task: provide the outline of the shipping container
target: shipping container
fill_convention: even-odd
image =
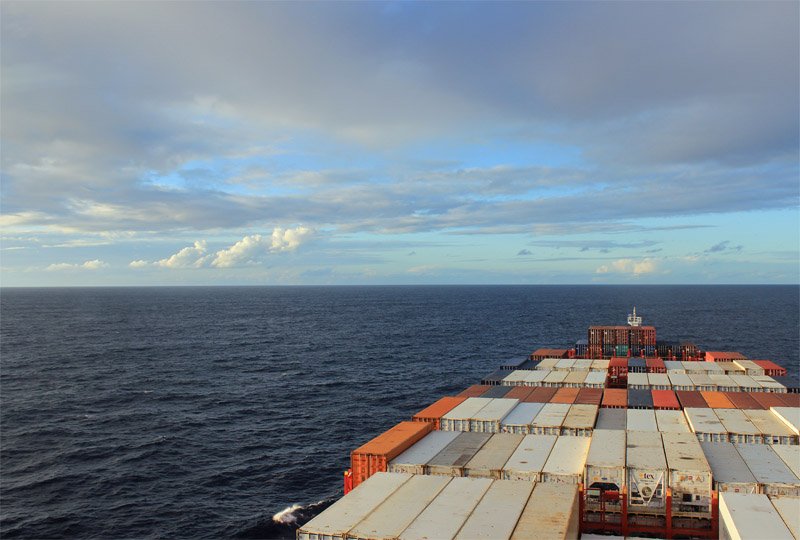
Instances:
[[[672,505],[673,516],[680,513],[691,514],[702,514],[710,516],[711,512],[712,473],[699,442],[691,433],[662,433],[663,444],[669,472],[668,484],[672,494]]]
[[[735,409],[714,409],[715,414],[728,432],[730,441],[734,443],[761,444],[764,442],[763,436],[760,431],[741,410]]]
[[[591,366],[591,371],[608,372],[609,366],[610,361],[606,359],[593,359]]]
[[[657,430],[662,433],[692,433],[682,410],[655,410]]]
[[[462,476],[463,468],[466,464],[480,449],[489,439],[492,435],[485,433],[480,433],[462,432],[449,444],[427,463],[428,474],[432,475],[453,476]]]
[[[749,376],[761,376],[765,375],[765,371],[763,367],[750,360],[737,360],[732,362],[737,366],[745,370],[745,374]]]
[[[530,372],[526,370],[515,370],[508,374],[501,382],[502,385],[507,386],[523,386],[526,378]]]
[[[353,476],[353,485],[357,486],[376,472],[387,472],[388,462],[392,460],[421,439],[431,431],[433,427],[431,423],[406,421],[400,423],[374,438],[367,443],[351,452],[351,465]]]
[[[722,424],[712,408],[684,408],[684,413],[691,430],[697,437],[699,441],[714,442],[729,442],[728,430]]]
[[[570,404],[574,403],[578,393],[579,389],[577,388],[559,388],[551,399],[551,403],[559,403]]]
[[[752,423],[762,434],[764,442],[768,444],[785,445],[790,445],[797,444],[798,436],[784,423],[779,419],[770,410],[756,409],[746,409],[742,411]]]
[[[789,407],[800,408],[800,393],[787,393],[785,394],[774,394],[779,396],[781,400],[783,400],[785,406]]]
[[[576,358],[571,370],[580,371],[590,371],[592,366],[593,360],[589,359],[577,359]]]
[[[783,395],[765,392],[758,392],[748,392],[749,395],[765,409],[769,409],[772,407],[779,407],[784,406]]]
[[[510,537],[530,496],[535,484],[530,482],[520,482],[504,480],[495,480],[491,486],[458,533],[455,538],[466,540],[504,540]]]
[[[500,384],[502,380],[510,374],[509,370],[498,369],[490,374],[483,377],[480,384],[483,384],[493,386]]]
[[[501,433],[501,422],[518,404],[520,400],[512,399],[499,398],[493,400],[481,409],[470,418],[469,427],[469,431],[483,433]]]
[[[670,390],[663,390],[655,389],[651,391],[653,406],[656,409],[667,410],[665,409],[674,410],[680,410],[680,404],[674,391]]]
[[[575,400],[575,404],[595,405],[600,406],[602,400],[603,390],[600,388],[581,388]]]
[[[798,408],[776,406],[778,407],[770,407],[770,411],[774,414],[796,434],[800,434],[800,409]]]
[[[716,489],[720,492],[758,493],[760,488],[758,482],[732,443],[726,442],[701,442],[701,447],[711,468]]]
[[[517,399],[521,402],[525,400],[530,394],[534,390],[530,387],[524,386],[516,386],[510,390],[504,397],[508,399]]]
[[[644,390],[649,390],[650,385],[647,373],[637,372],[629,372],[627,378],[627,386],[629,390],[633,389]]]
[[[587,500],[592,503],[598,502],[601,494],[606,491],[614,491],[621,492],[625,482],[626,434],[625,430],[612,430],[596,429],[593,435],[585,464],[584,479],[584,484],[587,491]]]
[[[604,390],[601,408],[619,408],[623,409],[627,408],[627,389],[614,389],[608,388]]]
[[[531,433],[543,435],[560,435],[561,427],[570,407],[570,404],[554,403],[546,403],[543,407],[539,414],[536,416],[531,424]]]
[[[572,370],[568,374],[562,383],[563,387],[574,388],[581,388],[584,384],[584,382],[589,372],[587,371],[581,371]]]
[[[523,385],[530,387],[535,387],[542,386],[545,378],[550,374],[550,370],[536,370],[532,371],[528,371],[523,381]]]
[[[694,386],[698,391],[716,391],[717,389],[716,385],[711,379],[709,375],[705,374],[690,374],[688,375]]]
[[[440,424],[440,429],[448,431],[470,431],[470,420],[483,408],[492,402],[492,398],[478,397],[480,398],[469,398],[441,417]]]
[[[556,364],[553,369],[560,371],[570,371],[576,360],[577,359],[566,358],[559,360]]]
[[[633,373],[647,373],[646,359],[638,357],[636,358],[628,358],[628,371],[629,375]]]
[[[572,436],[580,436],[591,437],[597,416],[599,407],[596,405],[573,404],[570,408],[562,424],[561,435]]]
[[[796,476],[800,477],[800,446],[796,445],[770,445],[772,449],[784,462]]]
[[[745,392],[725,392],[726,396],[737,409],[764,409],[764,407],[760,404],[747,393]]]
[[[480,477],[496,479],[500,479],[504,466],[524,437],[523,435],[500,433],[492,436],[463,468],[463,475],[467,477]]]
[[[590,371],[583,382],[583,386],[586,388],[602,389],[606,386],[607,373],[598,371]]]
[[[629,512],[650,512],[663,513],[666,505],[667,477],[667,465],[663,447],[661,434],[657,432],[641,431],[627,431],[627,441],[626,458]]]
[[[648,431],[657,432],[658,430],[655,413],[655,411],[651,409],[629,409],[627,411],[627,421],[626,419],[627,430],[638,431]]]
[[[761,539],[778,540],[794,540],[793,536],[766,495],[756,494],[727,492],[720,494],[719,505],[719,535],[720,539],[741,540]]]
[[[440,429],[440,420],[442,416],[463,402],[468,398],[462,397],[443,397],[431,405],[416,414],[412,418],[413,421],[426,422],[433,424],[435,430]]]
[[[800,498],[794,497],[771,497],[770,501],[782,518],[785,524],[795,539],[800,539]]]
[[[545,378],[542,383],[543,386],[549,387],[553,387],[558,388],[562,386],[564,380],[569,372],[567,371],[551,371]]]
[[[706,362],[731,362],[737,360],[745,360],[747,357],[738,352],[728,351],[706,351],[705,356]]]
[[[765,392],[782,393],[786,393],[787,391],[785,385],[778,383],[774,378],[764,375],[760,376],[758,375],[754,375],[750,377],[760,384],[762,388],[761,391]]]
[[[681,361],[664,360],[664,365],[668,374],[685,374],[686,372],[684,367]]]
[[[557,390],[556,388],[540,387],[535,387],[525,400],[527,402],[531,402],[548,403],[551,399]]]
[[[726,362],[718,364],[723,368],[725,375],[746,375],[746,370],[738,365],[734,362]]]
[[[511,390],[511,386],[494,386],[484,394],[480,397],[496,399],[497,398],[503,398]]]
[[[738,385],[740,391],[749,392],[762,392],[762,386],[756,381],[753,378],[746,375],[729,375],[734,382]]]
[[[426,474],[426,464],[458,436],[460,432],[442,431],[433,431],[401,454],[389,462],[388,471],[396,473],[422,474]]]
[[[345,496],[301,527],[297,533],[297,540],[344,540],[348,532],[366,517],[400,487],[412,478],[410,474],[376,473],[358,486]]]
[[[517,523],[511,538],[513,540],[528,540],[534,538],[540,540],[577,540],[579,536],[579,501],[578,486],[573,485],[544,483],[536,485]]]
[[[458,478],[452,478],[449,483],[418,517],[399,536],[399,540],[426,540],[431,539],[452,540],[492,484],[491,479],[481,478]]]
[[[708,408],[708,405],[701,395],[699,391],[676,391],[676,395],[683,409],[690,408]]]
[[[646,364],[648,373],[666,373],[666,366],[663,360],[659,358],[646,358]]]
[[[786,393],[794,395],[795,399],[800,400],[800,381],[796,378],[794,376],[790,377],[780,377],[776,376],[771,378],[777,383],[781,385],[786,388]],[[796,401],[795,403],[800,403],[800,401]],[[798,406],[797,404],[792,406]]]
[[[486,385],[473,385],[463,391],[459,393],[457,397],[463,397],[467,398],[474,397],[479,397],[491,388],[490,386]]]
[[[684,373],[669,373],[668,375],[671,385],[671,389],[678,391],[678,390],[685,391],[694,391],[695,389],[694,383],[692,381],[689,376]]]
[[[598,413],[598,417],[596,422],[595,429],[618,430],[625,430],[627,426],[627,413],[626,409],[621,409],[601,408]]]
[[[611,375],[615,377],[626,377],[628,370],[628,357],[619,358],[621,357],[612,357],[609,361],[609,368],[608,370]]]
[[[545,370],[549,371],[553,370],[558,363],[560,359],[558,358],[543,358],[537,366],[536,369],[539,370]]]
[[[542,470],[558,437],[554,435],[527,435],[507,461],[503,471],[503,478],[509,480],[540,481]]]
[[[721,392],[738,391],[740,390],[740,386],[729,376],[724,374],[710,374],[709,377],[716,386],[717,390]]]
[[[701,391],[700,393],[710,408],[717,409],[732,409],[736,407],[732,404],[722,392],[716,391]]]
[[[764,370],[764,374],[769,376],[776,377],[782,377],[787,375],[787,370],[781,366],[769,360],[753,360],[756,364]]]
[[[577,484],[582,482],[585,463],[591,441],[589,437],[559,437],[556,442],[542,470],[541,477],[542,482]]]
[[[761,486],[761,491],[767,495],[784,496],[800,496],[800,480],[777,454],[773,450],[771,446],[766,445],[740,444],[736,443],[735,447]]]
[[[672,387],[669,377],[664,373],[648,373],[647,375],[649,386],[651,390],[670,390]]]
[[[518,369],[522,369],[519,367],[526,362],[530,362],[530,359],[521,359],[517,358],[515,359],[509,359],[505,361],[500,364],[500,369],[512,371]]]
[[[545,404],[541,403],[531,403],[521,402],[501,421],[501,431],[504,433],[513,433],[526,435],[530,433],[530,426],[534,419],[539,413]]]
[[[627,404],[628,409],[653,409],[653,403],[651,391],[649,390],[630,389],[629,387],[627,394],[628,403]]]
[[[530,358],[534,360],[553,359],[558,360],[556,359],[566,358],[568,354],[569,350],[565,349],[539,348],[530,355]]]
[[[416,518],[439,493],[444,489],[451,479],[437,476],[415,475],[401,486],[379,506],[347,533],[347,538],[354,540],[392,540],[397,538]]]

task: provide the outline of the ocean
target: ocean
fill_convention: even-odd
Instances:
[[[351,450],[444,395],[458,393],[510,358],[522,359],[539,346],[571,346],[593,324],[623,324],[634,304],[646,324],[656,325],[659,339],[690,340],[706,350],[735,350],[755,359],[774,359],[799,377],[800,288],[793,286],[408,286],[400,287],[275,287],[7,289],[0,290],[0,537],[9,538],[294,538],[293,528],[338,497]]]

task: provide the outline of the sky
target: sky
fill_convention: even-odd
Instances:
[[[0,6],[0,286],[436,284],[633,284],[800,283],[800,2],[159,2],[28,2],[5,0]]]

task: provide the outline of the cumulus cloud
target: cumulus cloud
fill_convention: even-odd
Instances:
[[[602,265],[596,269],[595,273],[600,274],[615,273],[630,274],[637,276],[655,272],[657,268],[655,261],[651,259],[648,258],[637,261],[632,259],[619,259],[614,261],[608,265]]]
[[[96,270],[109,267],[109,265],[103,261],[98,259],[88,260],[82,263],[77,264],[69,263],[56,263],[49,265],[46,269],[49,271],[76,270]]]
[[[314,231],[306,227],[300,226],[301,227],[283,229],[281,228],[275,228],[272,233],[270,250],[274,251],[292,251],[298,248]]]
[[[197,268],[202,267],[206,259],[207,243],[203,240],[199,241],[195,241],[193,246],[184,248],[169,257],[156,261],[153,265],[166,268]],[[136,261],[135,262],[140,263],[143,261]]]

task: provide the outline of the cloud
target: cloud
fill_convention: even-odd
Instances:
[[[129,267],[138,269],[139,268],[143,268],[148,266],[151,264],[147,261],[143,260],[134,260],[129,263]]]
[[[300,226],[301,227],[283,229],[279,228],[275,228],[272,233],[270,251],[292,251],[296,249],[312,235],[314,231],[306,227]]]
[[[195,241],[193,246],[184,248],[169,257],[156,261],[153,264],[160,267],[173,269],[182,268],[198,268],[203,266],[206,260],[207,244],[205,240]],[[135,262],[140,263],[143,261],[136,261]]]
[[[656,272],[657,268],[655,261],[649,258],[637,261],[632,259],[620,259],[613,261],[610,265],[602,265],[596,269],[595,273],[599,274],[616,273],[631,274],[635,276]]]
[[[64,263],[58,263],[50,264],[45,270],[52,271],[77,270],[97,270],[110,267],[109,265],[103,261],[98,259],[88,260],[80,264]]]
[[[730,246],[730,241],[726,240],[712,246],[702,252],[708,254],[715,253],[719,253],[727,251],[734,251],[739,252],[743,249],[743,245]]]
[[[521,249],[523,250],[518,251],[517,256],[527,256],[532,255],[532,252],[530,250],[526,249]]]

